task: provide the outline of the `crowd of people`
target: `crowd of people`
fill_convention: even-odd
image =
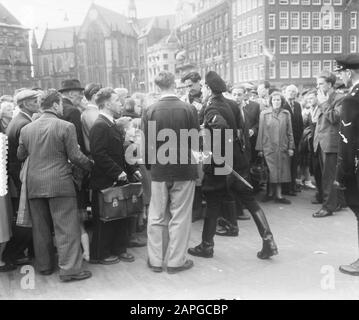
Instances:
[[[0,198],[1,205],[7,212],[0,212],[0,272],[12,271],[19,265],[34,263],[38,272],[44,276],[53,274],[58,266],[60,280],[66,282],[91,278],[91,272],[83,269],[83,260],[96,264],[108,265],[123,262],[133,262],[136,258],[126,249],[147,246],[148,259],[147,264],[152,271],[174,273],[190,269],[194,264],[187,255],[208,258],[214,257],[214,236],[238,237],[238,220],[251,219],[244,213],[247,208],[263,241],[263,248],[256,254],[259,259],[268,259],[279,252],[264,212],[259,202],[275,201],[280,204],[290,205],[291,201],[284,196],[298,196],[303,189],[317,190],[312,202],[321,205],[321,209],[313,214],[314,219],[327,217],[347,206],[344,174],[339,175],[348,138],[342,132],[349,129],[349,119],[344,123],[342,106],[345,102],[345,89],[337,85],[337,75],[326,70],[318,75],[316,84],[300,93],[294,84],[276,89],[266,81],[255,87],[251,84],[231,87],[215,72],[209,71],[203,80],[198,72],[191,72],[181,79],[184,86],[177,88],[174,74],[162,70],[155,79],[159,94],[134,93],[131,97],[125,88],[103,88],[100,84],[92,83],[83,87],[78,79],[65,80],[59,90],[20,89],[13,96],[3,96],[0,100],[0,131],[8,136],[8,194]],[[142,183],[143,209],[138,215],[107,221],[102,220],[100,197],[104,190],[130,183]],[[189,136],[186,148],[179,142],[169,145],[167,136],[148,144],[152,121],[158,138],[164,129],[171,129],[178,138],[185,129],[199,131],[200,141],[197,151]],[[205,155],[203,145],[209,140],[214,142],[219,131],[221,155],[226,153],[226,144],[231,143],[230,168],[224,156],[220,162],[214,157],[216,145]],[[204,218],[201,243],[188,249],[192,221]],[[142,161],[130,163],[126,155],[127,148],[134,144],[139,146],[137,155]],[[156,155],[161,152],[167,157],[183,158],[183,147],[188,161],[184,163],[169,161],[165,163],[157,160]],[[355,71],[343,78],[347,85],[356,84]],[[209,161],[193,161],[195,151],[203,157],[210,157]],[[352,69],[342,61],[341,74]],[[353,265],[350,270],[359,273],[359,266]],[[263,190],[264,194],[260,201],[256,195]],[[224,173],[218,174],[216,169],[227,169]],[[227,130],[232,131],[232,138],[227,138]],[[354,90],[351,94],[355,99],[358,89]]]

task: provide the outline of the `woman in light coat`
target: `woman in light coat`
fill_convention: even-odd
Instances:
[[[289,112],[283,108],[285,103],[285,99],[280,92],[273,92],[269,99],[270,108],[263,111],[260,116],[259,130],[256,147],[260,157],[264,157],[269,169],[269,191],[263,201],[275,200],[277,203],[290,204],[289,200],[283,198],[282,193],[281,184],[291,182],[290,160],[294,153],[294,141],[291,122],[291,116]]]

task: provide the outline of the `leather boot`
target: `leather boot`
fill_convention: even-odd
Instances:
[[[349,265],[344,265],[340,266],[339,270],[343,273],[354,276],[359,276],[359,258],[358,260]],[[359,220],[358,222],[357,230],[358,234],[358,245],[359,243]]]
[[[207,242],[202,242],[201,244],[193,248],[189,248],[188,251],[189,254],[194,256],[206,258],[211,258],[213,257],[214,249],[213,251],[214,245]]]
[[[225,228],[220,231],[216,232],[216,234],[220,236],[237,237],[239,233],[236,210],[236,205],[235,201],[225,201],[223,204],[223,214],[225,218],[223,219],[225,223],[224,222],[221,226]]]
[[[260,235],[263,241],[263,246],[261,251],[257,253],[257,257],[260,259],[269,259],[270,257],[278,254],[278,250],[276,245],[274,241],[273,235],[271,231],[267,220],[263,211],[264,210],[259,210],[251,213],[252,216],[258,229]]]

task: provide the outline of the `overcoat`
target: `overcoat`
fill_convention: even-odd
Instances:
[[[269,169],[270,179],[270,183],[286,183],[291,182],[290,159],[288,151],[290,149],[294,150],[295,146],[292,128],[291,117],[289,111],[282,109],[277,113],[271,109],[262,111],[260,117],[259,132],[256,146],[256,150],[263,152],[267,164]]]

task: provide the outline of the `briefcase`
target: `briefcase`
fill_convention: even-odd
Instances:
[[[137,215],[142,212],[143,208],[143,191],[141,183],[131,183],[126,185],[113,187],[99,191],[99,207],[100,211],[99,214],[101,220],[106,222],[125,218]]]

